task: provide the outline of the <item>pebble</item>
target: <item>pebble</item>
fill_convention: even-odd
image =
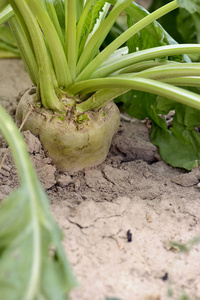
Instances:
[[[68,175],[60,175],[57,180],[57,184],[61,187],[63,187],[67,186],[71,183],[73,183],[73,182],[72,178]]]

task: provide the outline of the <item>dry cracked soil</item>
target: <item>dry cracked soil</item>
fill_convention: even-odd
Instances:
[[[71,292],[71,300],[101,300],[110,299],[135,300],[200,299],[200,244],[194,244],[190,251],[182,253],[173,243],[186,244],[200,235],[200,173],[198,167],[190,172],[170,167],[160,159],[157,149],[149,142],[149,132],[145,122],[134,120],[123,120],[118,131],[113,139],[112,145],[106,161],[98,167],[74,173],[60,173],[52,163],[50,159],[46,157],[39,140],[28,131],[23,133],[27,144],[32,161],[44,188],[49,196],[52,213],[64,233],[63,243],[74,273],[80,286]],[[17,104],[17,97],[20,92],[32,85],[21,60],[8,60],[0,60],[0,104],[14,117]],[[19,186],[18,176],[10,153],[6,159],[0,173],[0,201]],[[5,140],[0,135],[0,160],[6,151]]]

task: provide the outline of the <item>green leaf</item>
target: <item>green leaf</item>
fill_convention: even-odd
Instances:
[[[4,41],[6,43],[11,45],[15,47],[17,47],[16,41],[15,40],[13,36],[9,27],[5,25],[1,25],[3,26],[0,26],[0,40]]]
[[[51,20],[54,25],[55,28],[58,34],[60,40],[64,49],[65,46],[65,44],[63,30],[60,25],[59,19],[54,5],[54,2],[50,2],[47,0],[46,0],[45,4],[46,6],[46,10],[47,10]]]
[[[33,36],[34,27],[39,24],[45,36],[52,57],[53,65],[55,69],[56,78],[60,87],[66,86],[71,83],[69,68],[63,47],[55,28],[47,12],[40,1],[31,0],[27,1],[28,5],[23,0],[20,6],[18,1],[18,7],[22,6],[21,7],[21,11],[23,8],[23,16],[31,34],[32,39],[34,46],[39,41],[35,42],[33,39],[36,39]],[[33,15],[28,19],[27,15]],[[34,23],[38,22],[39,23],[33,26],[33,22]],[[33,19],[34,20],[30,20],[30,18]],[[39,43],[42,45],[42,42]]]
[[[200,10],[200,1],[198,0],[189,0],[191,1],[185,0],[176,0],[178,1],[178,5],[181,7],[186,9],[187,10],[191,13],[199,12]]]
[[[132,37],[127,41],[127,46],[130,54],[131,53],[136,51],[136,48],[134,44],[134,38],[135,40],[137,33],[136,35]],[[133,18],[131,16],[127,15],[127,24],[129,29],[132,25],[133,27],[134,22],[133,24]]]
[[[99,50],[102,44],[115,22],[121,12],[130,4],[131,0],[120,0],[114,7],[107,17],[106,18],[97,29],[94,33],[84,49],[82,54],[77,65],[77,74],[78,74],[82,72],[83,73],[77,77],[76,81],[79,81],[83,79],[78,78],[79,76],[82,77],[88,72],[88,68],[90,71],[91,75],[99,65],[111,54],[119,47],[116,47],[116,49],[112,49],[111,53],[107,53],[107,57],[105,57],[102,60],[98,58],[99,55],[96,56],[96,60],[98,61],[98,64],[95,63],[95,58],[92,62],[92,60]],[[112,46],[112,43],[106,48],[107,50],[111,44]],[[120,46],[125,42],[126,41],[122,42]],[[92,66],[90,69],[90,64],[92,64]],[[102,53],[106,50],[104,49],[105,50],[100,53]],[[84,70],[83,72],[81,71]]]
[[[174,10],[168,14],[165,15],[159,19],[159,22],[162,26],[167,32],[169,34],[179,43],[183,42],[179,33],[177,30],[176,23],[176,18],[179,11],[178,10]],[[170,1],[168,0],[160,0],[156,1],[153,1],[151,7],[150,5],[149,11],[151,12],[160,7],[165,5]]]
[[[161,112],[162,111],[157,108],[157,95],[144,92],[136,91],[129,91],[129,92],[123,95],[116,99],[116,102],[120,103],[121,102],[123,103],[122,107],[131,117],[143,120],[146,118],[148,118],[152,120],[160,127],[165,131],[167,131],[166,123],[164,119],[160,117]]]
[[[194,14],[189,13],[189,11],[185,9],[180,7],[180,9],[179,10],[175,10],[166,15],[159,19],[159,22],[165,29],[174,39],[180,43],[195,43],[200,41],[200,30],[199,32],[200,24],[200,13],[198,12],[192,13]],[[170,1],[166,0],[159,0],[153,2],[150,8],[150,11],[153,11],[158,8],[168,3]]]
[[[54,3],[54,5],[56,13],[57,16],[61,27],[64,32],[65,26],[65,13],[64,4],[63,0],[55,0]]]
[[[152,36],[146,29],[142,29],[139,33],[135,34],[133,38],[132,37],[131,51],[130,50],[130,45],[129,47],[130,39],[127,44],[127,45],[129,48],[129,52],[133,52],[140,50],[147,49],[154,47],[160,46],[161,45],[160,41],[159,41]]]
[[[14,12],[11,6],[9,5],[7,5],[2,11],[0,8],[0,25],[1,25],[8,21],[8,20],[14,16]]]
[[[170,26],[169,26],[172,22],[169,23],[169,15],[173,15],[177,12],[175,11],[174,10],[160,18],[159,17],[159,21],[162,21],[163,17],[166,20],[164,28],[161,26],[162,22],[161,24],[156,21],[153,22],[145,28],[144,27],[143,31],[149,34],[151,38],[157,40],[160,46],[161,45],[170,45],[177,44],[176,40],[170,36],[171,32],[168,32],[168,29],[172,27]],[[149,12],[141,6],[135,2],[134,2],[128,6],[129,7],[125,9],[126,13],[130,15],[135,21],[139,21],[140,20],[150,14],[149,13]],[[159,1],[153,2],[152,6],[154,6],[154,10],[165,4],[169,3],[169,1],[167,0],[161,0]],[[187,55],[182,55],[180,59],[188,62],[190,60]],[[110,0],[107,2],[114,4],[118,0]],[[175,28],[173,25],[173,32],[177,30]],[[174,23],[173,17],[172,19],[173,23]]]
[[[158,146],[160,155],[161,155],[163,160],[174,167],[178,167],[183,168],[190,170],[194,168],[199,163],[200,159],[198,152],[200,146],[200,142],[198,134],[194,132],[196,131],[191,131],[187,130],[184,126],[179,125],[173,125],[176,127],[168,132],[164,132],[160,127],[154,126],[152,127],[151,138],[153,144]]]
[[[163,42],[164,36],[163,31],[158,26],[157,28],[155,23],[155,27],[157,34],[158,35],[155,35],[151,34],[151,31],[148,31],[147,28],[145,28],[140,31],[132,37],[127,41],[127,46],[129,50],[129,53],[135,52],[136,51],[150,48],[166,44]],[[129,29],[134,23],[133,19],[128,13],[127,16],[127,23]],[[148,12],[143,11],[147,14],[145,15],[148,15]],[[160,37],[160,39],[157,38]]]
[[[118,19],[114,24],[107,36],[102,44],[101,49],[101,50],[105,48],[121,34],[124,32],[125,28],[124,27],[124,23],[122,26],[118,21]],[[125,46],[125,45],[126,44],[122,45]]]
[[[191,14],[186,10],[184,9],[180,9],[177,18],[177,28],[183,39],[185,41],[193,43],[200,42],[200,13],[198,12]]]
[[[174,110],[176,111],[175,115],[173,119],[172,127],[167,131],[158,126],[153,122],[152,126],[151,137],[152,143],[157,146],[162,157],[164,161],[173,166],[183,168],[190,170],[197,166],[196,165],[200,163],[200,155],[199,151],[200,147],[200,137],[199,133],[194,129],[200,125],[200,120],[199,111],[195,109],[166,100],[165,105],[161,105],[164,99],[161,98],[159,102],[158,108],[162,109],[166,109],[165,113],[167,114],[167,111]]]
[[[0,11],[4,10],[5,8],[9,3],[7,0],[1,0],[0,5]]]
[[[30,78],[35,86],[37,85],[39,77],[38,66],[35,57],[34,52],[26,37],[23,30],[18,22],[16,17],[14,17],[9,21],[9,25],[12,31],[12,32],[16,39],[20,53],[22,59],[23,59],[26,70],[29,74]]]
[[[200,126],[200,118],[199,111],[195,109],[175,102],[155,95],[138,91],[130,91],[124,95],[119,97],[116,101],[123,103],[122,108],[131,116],[135,118],[141,119],[149,118],[152,122],[152,128],[150,136],[153,144],[158,146],[160,155],[165,162],[175,167],[186,168],[184,169],[190,170],[200,163],[200,155],[199,151],[200,147],[200,134],[194,129]],[[176,111],[171,128],[168,130],[165,120],[161,115],[167,115],[172,110]]]
[[[84,8],[84,0],[76,0],[76,10],[77,22],[79,20],[81,15]]]
[[[17,44],[9,27],[5,25],[1,25],[0,28],[0,57],[20,57],[20,55],[19,51],[17,47]]]
[[[105,4],[105,0],[98,0],[100,1],[95,0],[88,14],[83,27],[82,33],[80,46],[79,53],[80,55],[82,52],[84,47],[87,40],[89,34],[93,29],[94,26],[96,22],[99,17],[100,12],[102,11],[103,7]]]
[[[74,284],[72,276],[61,245],[61,232],[50,215],[49,209],[47,206],[47,198],[40,186],[34,192],[35,195],[31,195],[27,187],[24,185],[19,189],[3,201],[0,211],[0,282],[1,298],[10,300],[19,299],[39,299],[66,300],[69,291]],[[32,201],[38,201],[34,209]]]
[[[1,299],[18,300],[40,300],[44,299],[53,300],[67,300],[69,291],[75,285],[75,281],[72,275],[61,244],[62,235],[60,230],[53,219],[50,212],[48,199],[41,186],[38,180],[29,158],[23,138],[10,116],[6,112],[0,105],[0,128],[10,147],[18,170],[21,183],[20,188],[3,201],[0,210],[0,283]]]

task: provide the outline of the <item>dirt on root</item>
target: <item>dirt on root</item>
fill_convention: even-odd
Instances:
[[[200,219],[200,173],[198,168],[189,172],[166,165],[160,158],[157,150],[149,140],[149,129],[144,122],[132,120],[122,121],[119,130],[114,137],[110,151],[105,162],[100,166],[75,173],[60,173],[52,163],[50,159],[46,157],[39,140],[28,131],[23,133],[28,146],[30,155],[41,182],[49,197],[51,204],[51,211],[64,233],[64,245],[67,255],[80,286],[71,293],[71,300],[102,300],[114,298],[124,300],[200,299],[200,246],[196,243],[188,253],[180,253],[177,248],[171,245],[170,241],[185,243],[199,235]],[[18,93],[31,85],[29,78],[25,71],[21,60],[0,60],[1,79],[0,84],[0,102],[14,118]],[[18,176],[10,154],[9,153],[0,173],[0,200],[4,199],[12,190],[18,187],[19,183]],[[6,141],[0,136],[0,160],[6,151]],[[130,229],[131,235],[132,240],[128,242],[127,233]],[[188,294],[188,298],[182,297]]]

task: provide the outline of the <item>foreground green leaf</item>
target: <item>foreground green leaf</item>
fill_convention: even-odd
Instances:
[[[20,189],[8,197],[3,203],[0,212],[0,280],[1,299],[22,299],[26,300],[33,299],[55,299],[64,300],[68,299],[68,293],[73,285],[73,282],[68,265],[65,259],[65,256],[60,244],[61,240],[61,232],[53,220],[46,205],[40,202],[47,201],[46,197],[41,188],[32,196],[26,187],[22,186]],[[30,201],[36,201],[34,208]]]
[[[62,233],[51,216],[48,203],[48,199],[41,186],[33,169],[22,137],[12,120],[0,106],[0,128],[11,148],[21,181],[20,188],[3,201],[0,210],[0,283],[1,299],[18,300],[40,300],[44,299],[61,300],[67,300],[70,289],[75,286],[75,281],[72,275],[61,244]]]

